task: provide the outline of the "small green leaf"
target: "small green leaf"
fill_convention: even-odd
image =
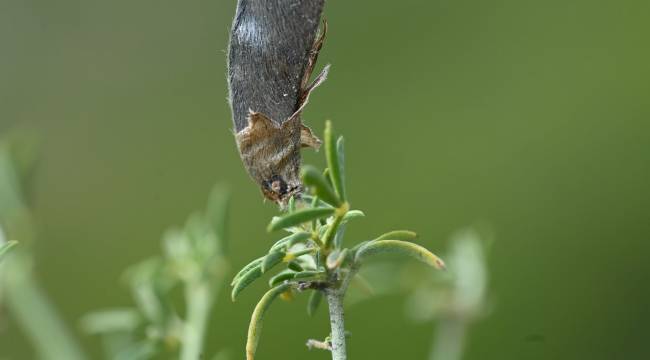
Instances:
[[[446,268],[444,262],[438,257],[422,246],[409,242],[394,240],[379,240],[375,241],[371,241],[358,248],[355,260],[358,261],[362,261],[373,255],[383,253],[398,253],[405,254],[436,268],[441,270]]]
[[[343,221],[344,213],[347,212],[347,202],[337,211],[340,212],[344,212],[341,217],[337,212],[337,217],[336,215],[333,220],[329,226],[326,233],[321,237],[323,244],[326,248],[331,248],[335,236],[338,232],[339,227]],[[340,245],[339,243],[334,245]]]
[[[311,271],[307,270],[307,271],[298,272],[294,274],[294,279],[302,279],[315,277],[319,277],[325,274],[325,272],[321,271]]]
[[[232,301],[235,301],[237,296],[249,285],[257,279],[262,275],[261,265],[257,265],[259,266],[254,267],[244,274],[240,278],[234,285],[231,293],[231,297]]]
[[[346,259],[349,250],[347,248],[340,251],[336,250],[330,253],[326,260],[326,264],[329,270],[335,269],[339,267],[343,264]]]
[[[266,231],[272,232],[280,229],[294,226],[317,219],[322,218],[328,217],[334,213],[335,209],[331,208],[310,208],[306,209],[303,209],[276,219],[269,224]]]
[[[337,140],[337,150],[339,166],[340,176],[342,180],[341,185],[341,198],[345,201],[346,198],[345,179],[346,179],[345,174],[345,157],[344,144],[344,140],[343,136],[339,136]]]
[[[264,273],[276,265],[281,262],[285,255],[285,251],[275,251],[277,252],[272,252],[267,255],[262,263],[261,268],[262,273]]]
[[[322,292],[319,290],[314,290],[310,295],[308,302],[307,312],[310,317],[314,315],[320,304],[322,299]]]
[[[327,182],[324,176],[314,167],[306,164],[301,171],[301,176],[305,185],[311,186],[317,196],[324,201],[336,207],[340,206],[342,202]]]
[[[287,243],[287,248],[291,248],[294,245],[304,241],[310,238],[311,237],[311,233],[303,232],[301,233],[297,233],[292,236],[291,237]]]
[[[269,252],[273,252],[279,249],[284,248],[289,249],[294,245],[310,238],[312,233],[304,232],[298,232],[281,239],[276,242],[271,248]]]
[[[264,256],[254,260],[242,268],[235,276],[231,282],[231,286],[235,284],[239,279],[251,269],[257,266],[261,265],[261,264],[265,257]]]
[[[293,279],[295,272],[290,270],[284,270],[271,278],[269,281],[269,287],[273,287],[287,280]]]
[[[344,182],[343,179],[342,166],[338,152],[338,148],[335,142],[331,121],[327,121],[324,134],[325,152],[331,180],[335,190],[339,197],[344,202],[345,200]]]
[[[396,240],[411,241],[417,238],[419,236],[414,232],[406,230],[395,230],[397,231],[392,231],[381,235],[374,240]]]
[[[316,196],[308,195],[310,194],[304,194],[303,193],[302,198],[306,203],[310,203],[312,208],[319,207],[331,207],[333,206],[321,200]]]
[[[292,261],[288,263],[288,268],[294,271],[299,272],[304,271],[304,268],[299,264],[295,261]]]
[[[347,224],[342,221],[335,235],[333,240],[334,248],[339,249],[342,247],[342,243],[347,225]]]
[[[288,244],[289,238],[291,235],[287,237],[285,237],[277,241],[273,244],[269,250],[269,254],[270,253],[286,248],[287,242]]]
[[[323,171],[322,176],[323,174],[323,178],[324,176],[326,180],[328,185],[331,187],[333,187],[330,176],[329,172],[329,168],[326,167]]]
[[[252,315],[248,331],[248,335],[246,349],[247,360],[253,360],[259,341],[260,333],[262,329],[263,319],[266,312],[276,297],[290,288],[291,284],[282,284],[268,291],[261,299],[258,303]]]
[[[295,197],[293,196],[291,196],[288,203],[288,212],[291,213],[295,211]]]
[[[9,241],[2,245],[0,245],[0,261],[7,253],[8,255],[9,250],[16,245],[17,245],[17,241],[12,241]]]
[[[365,217],[365,215],[362,211],[358,210],[349,210],[345,215],[343,219],[343,223],[345,223],[349,221],[350,220],[357,218]]]
[[[353,247],[352,248],[351,250],[356,253],[360,249],[372,241],[374,240],[367,240],[360,243],[359,243]]]
[[[291,253],[288,253],[288,255],[291,259],[290,260],[304,255],[314,253],[317,249],[312,247],[308,247],[301,250],[296,251]]]

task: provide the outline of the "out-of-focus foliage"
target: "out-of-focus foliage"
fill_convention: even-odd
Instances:
[[[145,260],[127,270],[125,278],[131,289],[136,305],[132,308],[115,308],[88,314],[81,321],[86,332],[101,335],[107,358],[129,360],[148,359],[161,354],[187,360],[197,359],[203,357],[207,326],[218,293],[223,286],[223,280],[228,270],[225,249],[227,241],[227,217],[228,193],[221,187],[215,187],[209,199],[207,208],[204,212],[192,214],[182,228],[172,228],[165,233],[162,240],[163,255]],[[184,314],[180,313],[179,307],[173,301],[176,288],[182,293]]]
[[[0,307],[5,307],[7,312],[24,332],[30,340],[32,348],[40,359],[49,360],[65,359],[76,360],[86,359],[83,352],[51,302],[37,283],[33,269],[33,256],[29,248],[23,246],[17,251],[7,253],[9,248],[19,243],[30,246],[34,236],[32,217],[26,200],[22,185],[35,157],[29,156],[25,157],[24,154],[33,154],[34,143],[24,141],[23,137],[15,137],[0,138],[0,260],[7,260],[0,263]],[[7,235],[16,240],[6,241]]]
[[[453,236],[450,245],[451,249],[446,257],[449,271],[444,277],[428,281],[423,281],[415,287],[415,292],[409,299],[406,306],[407,314],[416,321],[427,321],[436,320],[436,336],[432,346],[430,360],[461,360],[469,329],[474,322],[486,315],[488,288],[488,271],[486,253],[487,241],[481,237],[475,229],[464,229]]]
[[[15,241],[11,241],[5,242],[2,232],[1,227],[0,230],[0,260],[8,253],[10,249],[16,245],[18,243]]]

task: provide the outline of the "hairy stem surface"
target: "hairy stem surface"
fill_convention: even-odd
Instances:
[[[343,297],[344,293],[338,289],[328,289],[326,292],[326,296],[329,308],[331,331],[332,355],[332,360],[346,360],[347,358],[344,320]]]

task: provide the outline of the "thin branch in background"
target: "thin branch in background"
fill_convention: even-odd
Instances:
[[[429,358],[431,360],[461,360],[471,325],[478,321],[486,315],[486,301],[488,285],[488,271],[486,261],[486,243],[490,241],[481,236],[477,230],[471,228],[457,232],[451,239],[451,249],[447,255],[449,270],[442,279],[438,278],[433,281],[423,281],[416,285],[416,290],[407,303],[406,309],[409,316],[416,321],[427,321],[438,320]]]
[[[108,358],[147,359],[157,354],[177,354],[180,360],[192,360],[204,358],[204,344],[209,320],[217,296],[224,284],[224,278],[229,268],[225,252],[227,240],[226,222],[229,197],[226,190],[218,186],[212,192],[205,213],[191,215],[183,227],[170,229],[162,236],[163,255],[143,261],[127,270],[126,277],[131,287],[137,307],[125,309],[111,309],[87,314],[81,322],[87,333],[102,335]],[[172,289],[177,285],[182,285],[186,311],[185,318],[181,317],[170,301]],[[221,352],[219,358],[226,358],[225,353]]]
[[[0,246],[4,251],[9,250],[5,247],[16,242],[6,242],[6,236],[16,240],[22,245],[5,254],[0,267],[0,305],[5,305],[9,313],[29,338],[39,358],[55,360],[61,359],[82,360],[87,358],[80,346],[46,295],[39,286],[32,269],[33,257],[28,246],[34,242],[34,231],[29,209],[25,201],[20,168],[26,170],[32,165],[29,161],[21,163],[14,149],[31,150],[10,140],[0,142],[0,208]]]

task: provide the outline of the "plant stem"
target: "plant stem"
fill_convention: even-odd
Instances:
[[[201,356],[206,327],[212,303],[213,295],[209,285],[199,281],[194,283],[189,284],[186,290],[187,315],[182,338],[182,347],[180,359],[187,360],[195,360],[203,358]]]
[[[344,292],[339,289],[326,289],[326,296],[329,308],[331,330],[332,358],[334,360],[347,360],[344,318],[343,299]]]
[[[337,246],[341,244],[332,244],[337,232],[340,225],[345,216],[349,210],[349,203],[344,203],[341,207],[336,210],[335,216],[333,222],[327,230],[324,236],[323,241],[323,245],[326,250],[332,247],[332,245]]]
[[[466,324],[462,319],[446,318],[448,319],[443,319],[437,329],[435,339],[430,353],[429,360],[459,360],[462,358],[463,348],[466,331]]]
[[[48,360],[56,360],[60,359],[79,360],[87,359],[69,328],[65,324],[48,298],[39,287],[34,278],[30,266],[32,261],[26,253],[12,254],[10,258],[2,265],[2,274],[0,274],[0,283],[7,306],[16,321],[23,329],[31,341],[39,359]]]

